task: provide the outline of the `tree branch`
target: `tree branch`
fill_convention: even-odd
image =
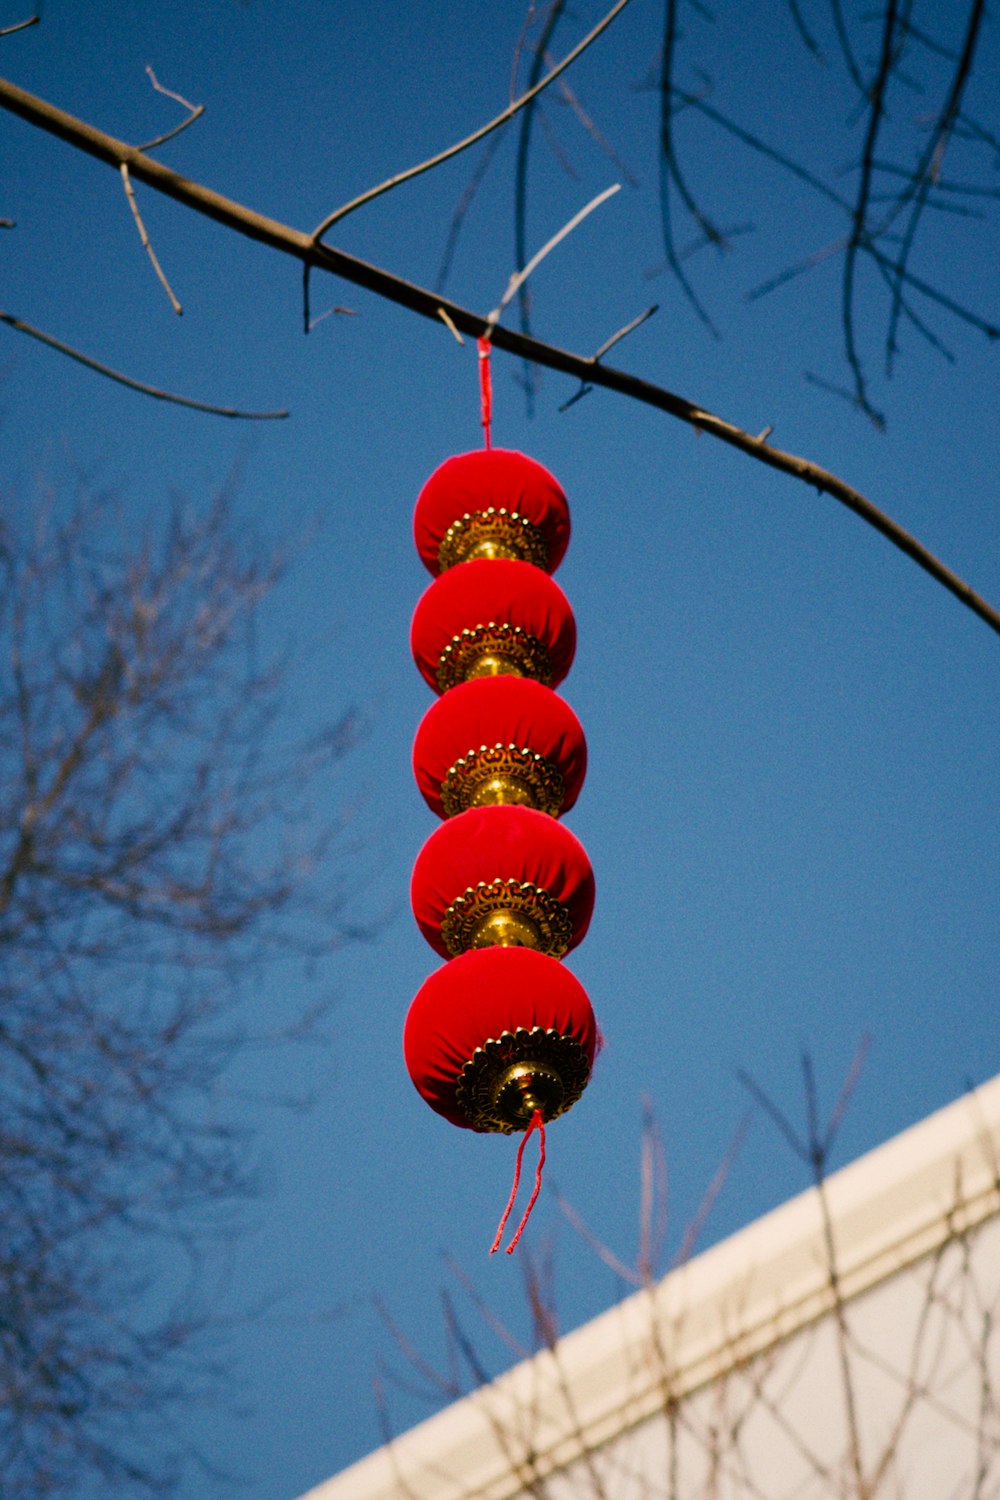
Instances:
[[[0,106],[115,168],[127,162],[132,176],[190,208],[247,237],[353,283],[437,323],[445,312],[458,330],[475,339],[486,334],[489,320],[481,315],[365,261],[314,240],[312,236],[260,214],[173,171],[130,146],[0,78]],[[1000,612],[855,488],[818,464],[780,449],[673,392],[591,358],[580,356],[498,325],[491,334],[492,346],[651,406],[836,499],[880,533],[1000,635]]]
[[[0,322],[28,335],[111,380],[158,400],[223,417],[248,420],[270,420],[288,418],[288,410],[262,411],[250,411],[205,403],[157,388],[129,377],[100,362],[13,315],[0,310]]]
[[[167,296],[173,310],[178,316],[182,315],[183,310],[168,281],[149,238],[131,185],[128,164],[122,163],[120,169],[123,186],[141,241],[157,277]]]
[[[317,241],[340,220],[355,210],[395,187],[443,163],[475,144],[507,121],[528,104],[575,61],[603,32],[630,0],[618,0],[615,5],[566,57],[497,116],[468,136],[439,153],[377,185],[331,213],[313,231],[312,239]]]

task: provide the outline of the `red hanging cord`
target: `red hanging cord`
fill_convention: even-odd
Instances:
[[[489,339],[481,336],[477,342],[479,362],[481,409],[481,421],[484,431],[484,443],[487,450],[491,449],[491,424],[492,390],[490,367],[491,344]]]
[[[509,1199],[503,1214],[493,1243],[490,1250],[492,1256],[499,1248],[505,1227],[517,1195],[520,1179],[523,1154],[528,1138],[537,1127],[539,1134],[540,1149],[533,1192],[516,1231],[506,1251],[508,1255],[513,1252],[524,1230],[540,1192],[542,1173],[546,1155],[544,1121],[541,1110],[536,1108],[522,1138],[517,1153],[513,1183]]]

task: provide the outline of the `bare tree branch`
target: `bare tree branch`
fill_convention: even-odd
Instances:
[[[666,0],[659,84],[660,104],[660,201],[663,240],[667,262],[674,276],[699,319],[714,337],[718,338],[718,331],[694,290],[683,268],[675,246],[671,212],[670,189],[675,187],[685,207],[708,241],[721,246],[723,242],[721,234],[700,208],[687,185],[678,161],[673,137],[674,91],[673,78],[674,56],[677,39],[677,0]]]
[[[516,266],[524,265],[527,257],[527,178],[532,126],[535,110],[533,101],[528,106],[522,117],[519,131],[514,176],[514,262]],[[565,8],[566,0],[551,0],[541,35],[536,46],[529,76],[529,94],[535,89],[543,68],[547,48]],[[531,336],[531,295],[529,289],[525,288],[519,292],[518,303],[519,326],[522,333]],[[536,383],[534,369],[530,362],[522,361],[523,377],[528,415],[533,414]]]
[[[123,162],[120,168],[121,177],[126,197],[139,233],[140,239],[156,274],[167,296],[176,315],[182,315],[183,309],[175,295],[167,279],[153,248],[140,213],[130,179],[128,165]]]
[[[612,8],[575,48],[531,88],[485,125],[443,151],[377,185],[331,213],[314,230],[311,238],[318,243],[331,227],[358,208],[405,182],[439,165],[464,151],[504,124],[528,104],[574,62],[603,32],[628,4],[630,0],[617,0]]]
[[[910,188],[901,195],[896,212],[901,211],[908,199],[912,198],[912,208],[893,272],[894,287],[887,340],[887,358],[890,371],[896,350],[896,332],[902,309],[903,277],[929,191],[936,184],[954,124],[960,113],[962,97],[971,72],[985,7],[984,0],[973,0],[961,55],[957,63],[949,93],[921,160],[913,172]]]
[[[868,399],[865,379],[855,339],[854,318],[854,280],[858,250],[868,240],[867,221],[868,205],[876,143],[883,116],[885,95],[891,73],[896,44],[896,0],[887,0],[883,24],[882,48],[876,77],[868,93],[869,103],[869,120],[861,161],[861,178],[852,215],[852,229],[845,253],[841,312],[846,356],[854,378],[855,400],[879,427],[884,426],[884,417],[871,406]]]
[[[487,318],[334,247],[315,243],[312,236],[264,216],[174,172],[126,144],[0,78],[0,106],[116,168],[125,160],[136,178],[232,230],[371,291],[422,316],[440,322],[443,308],[458,330],[475,339],[487,332]],[[836,499],[880,533],[1000,635],[1000,612],[855,488],[816,463],[784,451],[677,394],[591,358],[576,355],[497,324],[492,335],[492,346],[649,405]]]
[[[150,397],[214,415],[243,420],[271,420],[288,418],[289,412],[285,410],[257,412],[208,404],[165,391],[133,379],[107,366],[28,323],[0,310],[0,320],[9,326],[36,339],[79,363],[116,382]]]
[[[166,143],[179,135],[204,114],[205,106],[192,104],[182,96],[160,84],[152,67],[147,65],[145,70],[151,81],[153,87],[156,91],[180,104],[189,111],[188,116],[175,127],[139,147],[143,152],[148,152]]]
[[[485,337],[489,340],[504,310],[542,260],[582,223],[592,212],[620,190],[620,184],[614,184],[594,197],[535,253],[523,268],[512,274],[507,287],[498,305],[489,315]]]
[[[40,23],[41,17],[39,14],[35,14],[20,22],[10,25],[0,30],[0,38],[8,36],[24,30]]]

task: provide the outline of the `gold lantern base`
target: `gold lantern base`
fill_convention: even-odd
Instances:
[[[572,940],[572,921],[568,909],[546,891],[530,882],[498,879],[469,888],[450,905],[441,921],[441,936],[452,958],[470,949],[494,946],[519,946],[532,948],[559,959],[565,954]]]
[[[522,805],[558,817],[565,798],[565,779],[555,763],[529,749],[499,743],[491,747],[484,746],[471,750],[450,767],[441,786],[441,793],[445,814],[449,818],[472,807],[495,805]]]
[[[490,507],[484,510],[464,514],[451,525],[440,543],[438,558],[441,572],[459,563],[470,560],[503,558],[524,561],[545,569],[548,565],[548,550],[543,536],[538,528],[517,512],[501,508]]]
[[[542,643],[520,627],[492,621],[475,625],[454,636],[441,653],[436,674],[440,691],[445,692],[462,682],[485,676],[510,675],[533,678],[546,686],[551,685],[553,670],[550,654]]]
[[[507,1134],[527,1128],[535,1111],[540,1110],[546,1124],[566,1111],[579,1099],[590,1077],[590,1065],[585,1050],[575,1039],[541,1027],[503,1032],[498,1038],[487,1040],[464,1066],[456,1090],[457,1105],[471,1126],[480,1130]]]

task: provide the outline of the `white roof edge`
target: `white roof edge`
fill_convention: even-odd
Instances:
[[[833,1305],[820,1196],[814,1187],[777,1208],[560,1340],[555,1351],[542,1351],[307,1493],[301,1500],[503,1500],[521,1492],[505,1431],[518,1432],[516,1414],[530,1408],[534,1418],[530,1436],[535,1473],[558,1470],[579,1454],[629,1428],[663,1404],[664,1361],[668,1363],[671,1395],[682,1396],[819,1317]],[[1000,1212],[1000,1082],[998,1076],[832,1175],[825,1184],[842,1296],[852,1298],[938,1247],[955,1233]]]

